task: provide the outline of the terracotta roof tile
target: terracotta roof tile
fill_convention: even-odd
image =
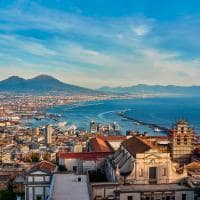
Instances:
[[[134,136],[130,138],[123,142],[122,144],[127,151],[132,155],[135,157],[137,153],[143,153],[153,148],[152,147],[152,146],[145,141],[141,139],[141,138],[137,136]]]
[[[57,155],[58,158],[63,159],[73,159],[88,160],[97,160],[99,159],[108,157],[111,153],[109,152],[83,152],[79,153],[65,152],[58,152]]]
[[[186,166],[187,170],[200,170],[200,162],[194,162],[190,163]]]
[[[92,150],[95,152],[111,152],[113,151],[109,144],[103,139],[100,137],[96,137],[89,140],[91,141],[89,142],[92,147]]]
[[[32,171],[42,170],[43,172],[43,170],[51,173],[55,170],[56,166],[56,165],[50,162],[46,161],[40,161],[42,162],[38,163],[37,164],[30,168],[28,172],[34,172]]]
[[[102,139],[106,141],[123,141],[127,139],[127,137],[125,136],[97,136],[97,137]]]

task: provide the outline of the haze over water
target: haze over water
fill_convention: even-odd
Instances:
[[[156,98],[134,99],[107,100],[101,101],[83,102],[71,105],[61,106],[52,108],[47,111],[53,113],[58,113],[62,115],[61,121],[67,121],[68,124],[74,124],[87,130],[89,129],[89,124],[91,120],[93,120],[99,123],[111,123],[115,121],[121,126],[123,135],[128,130],[137,130],[142,133],[146,131],[151,134],[162,134],[160,133],[155,133],[152,129],[147,126],[138,125],[130,121],[125,120],[117,114],[122,111],[126,111],[125,114],[138,120],[150,123],[154,123],[158,125],[170,128],[175,121],[179,119],[184,119],[188,120],[191,126],[195,128],[196,132],[200,133],[200,97],[184,97],[180,98]]]

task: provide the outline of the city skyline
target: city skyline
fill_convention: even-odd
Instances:
[[[25,78],[31,78],[40,74],[48,74],[55,77],[64,82],[91,88],[97,88],[105,85],[110,86],[128,86],[142,83],[151,85],[156,84],[166,85],[170,84],[177,85],[200,85],[200,65],[199,52],[200,46],[198,37],[200,32],[200,22],[199,18],[200,4],[198,1],[188,2],[185,0],[181,2],[175,1],[167,1],[154,4],[144,0],[140,1],[107,1],[103,0],[85,1],[76,0],[72,1],[62,1],[58,0],[53,2],[43,1],[18,0],[20,1],[2,0],[0,4],[0,80],[4,79],[10,76],[15,75],[21,76]]]

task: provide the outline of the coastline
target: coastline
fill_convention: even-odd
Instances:
[[[89,130],[89,123],[93,120],[99,123],[103,123],[103,124],[115,122],[116,121],[122,128],[124,135],[128,131],[133,130],[141,132],[150,132],[150,134],[163,134],[163,131],[159,130],[165,130],[164,132],[168,134],[171,126],[175,121],[183,117],[193,110],[190,110],[190,102],[194,100],[194,98],[164,97],[149,97],[143,98],[139,97],[135,98],[118,98],[100,99],[80,101],[73,102],[67,104],[50,106],[45,109],[45,113],[61,114],[62,116],[57,120],[46,120],[38,121],[34,121],[35,125],[36,126],[41,124],[50,123],[50,124],[65,121],[69,125],[75,125],[78,127],[84,128],[85,130]],[[195,122],[194,127],[198,130],[200,130],[198,119],[195,114],[189,116],[195,118],[190,120],[190,122]],[[129,114],[128,114],[129,119],[126,120],[127,116],[120,116],[118,113],[130,108],[131,109]],[[182,104],[186,105],[187,109],[186,111],[180,109]],[[199,106],[199,103],[195,103],[194,108],[196,111]],[[168,113],[173,106],[174,113]],[[150,114],[156,114],[156,118],[152,118]],[[163,106],[165,101],[167,101],[167,107]],[[165,112],[167,113],[165,117]]]

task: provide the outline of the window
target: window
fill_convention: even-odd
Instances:
[[[50,181],[50,177],[49,176],[45,176],[45,181],[48,182]]]
[[[170,200],[170,196],[166,196],[166,200]]]
[[[128,196],[127,199],[128,200],[133,200],[133,197],[132,196]]]
[[[180,135],[178,135],[177,138],[177,145],[180,145]]]
[[[200,191],[199,191],[197,192],[196,192],[194,196],[194,200],[199,200],[200,198]]]
[[[41,195],[37,195],[36,198],[36,200],[42,200],[42,196]]]
[[[44,181],[44,177],[42,176],[35,176],[34,179],[35,182],[43,182]]]
[[[73,166],[73,171],[76,172],[77,172],[77,166]]]
[[[28,182],[33,182],[33,176],[28,176]]]
[[[166,176],[167,174],[167,173],[166,170],[167,172],[166,168],[163,168],[163,176]]]
[[[78,177],[78,182],[81,182],[81,177]]]
[[[184,136],[184,144],[187,145],[187,136]]]
[[[149,170],[149,184],[157,184],[157,168],[155,167],[150,167]]]
[[[157,176],[156,175],[157,168],[155,167],[150,167],[149,170],[149,178],[152,179],[156,179]]]
[[[186,200],[186,194],[182,194],[182,200]]]
[[[33,187],[28,187],[28,195],[29,199],[32,199],[33,197]]]

